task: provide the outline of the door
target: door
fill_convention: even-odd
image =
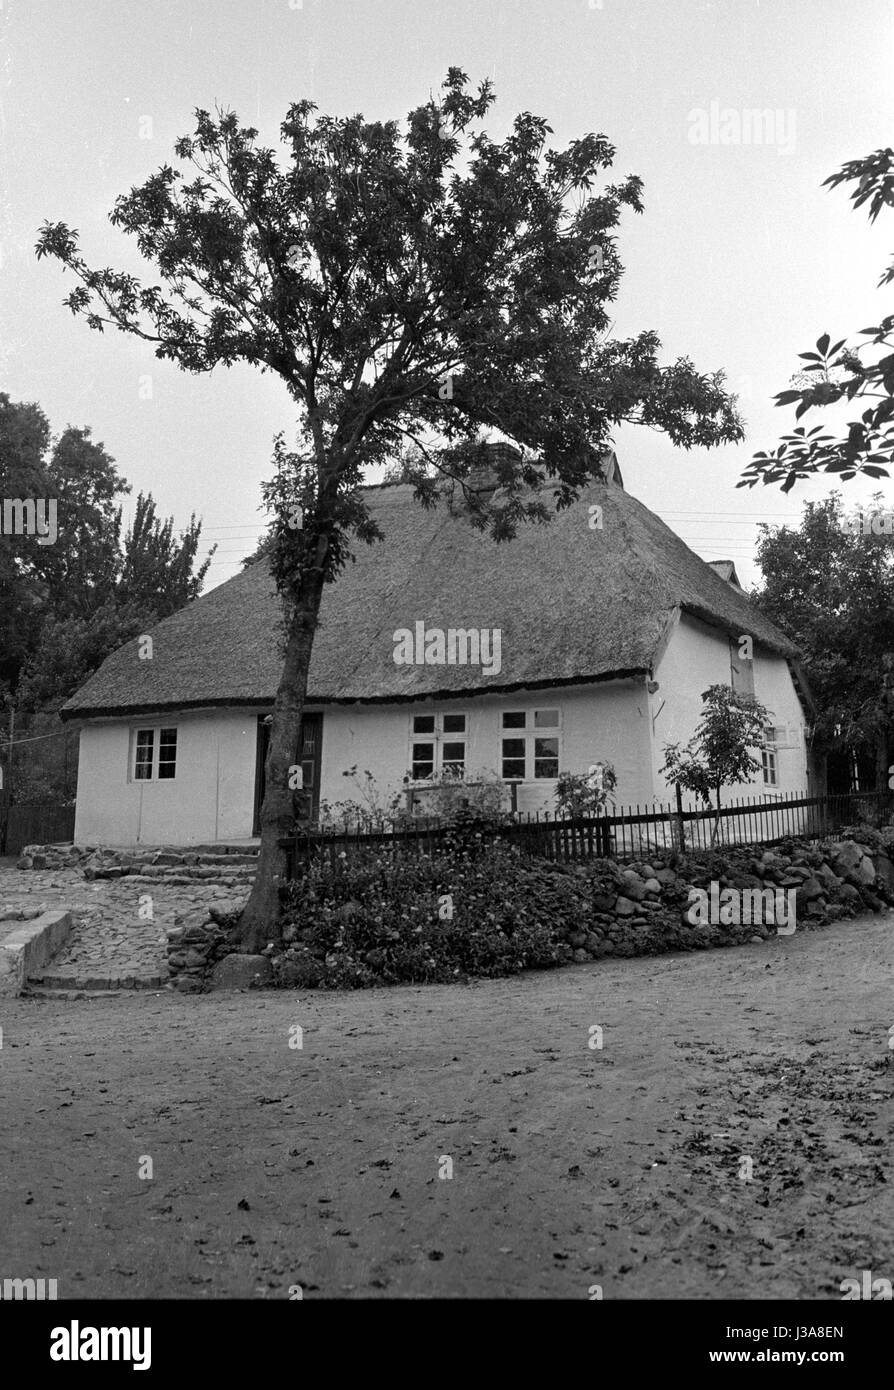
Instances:
[[[299,745],[299,755],[295,760],[302,768],[303,791],[295,793],[295,801],[301,812],[300,819],[316,821],[319,813],[323,713],[310,712],[303,715]],[[260,813],[265,791],[265,767],[270,735],[270,716],[258,716],[254,813],[252,835],[260,836]]]

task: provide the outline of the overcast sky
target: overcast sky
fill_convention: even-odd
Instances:
[[[846,191],[820,188],[842,162],[894,141],[894,5],[885,0],[410,0],[0,0],[0,154],[4,192],[0,209],[0,390],[42,404],[54,428],[89,425],[136,490],[149,490],[181,526],[195,510],[220,548],[208,576],[213,585],[233,575],[263,526],[258,486],[270,472],[272,438],[294,422],[284,387],[247,366],[196,378],[154,358],[150,345],[109,331],[99,336],[61,305],[74,283],[55,261],[36,262],[33,247],[42,220],[63,220],[79,230],[88,262],[136,267],[133,248],[106,220],[116,197],[173,158],[172,141],[191,130],[194,107],[228,106],[272,144],[289,103],[310,96],[324,112],[398,119],[436,92],[450,65],[497,84],[488,130],[500,139],[521,109],[547,117],[559,147],[589,131],[603,132],[618,149],[612,178],[634,172],[644,179],[645,214],[624,213],[617,244],[626,269],[614,315],[617,334],[656,329],[666,363],[688,354],[702,371],[724,369],[748,419],[744,445],[685,454],[651,431],[625,427],[616,440],[626,486],[706,558],[734,557],[745,585],[759,578],[751,557],[756,521],[798,517],[803,500],[829,492],[822,479],[785,497],[777,489],[735,490],[752,451],[773,446],[793,417],[771,403],[821,331],[838,338],[880,318],[884,297],[875,284],[894,247],[894,212],[870,228],[865,215],[852,213]],[[716,112],[770,109],[779,113],[772,143],[692,143],[700,110],[709,131],[712,102]],[[872,487],[850,485],[849,499],[870,495]]]

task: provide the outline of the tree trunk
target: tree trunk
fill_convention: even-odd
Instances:
[[[239,922],[236,939],[239,950],[257,954],[270,943],[278,944],[281,939],[280,912],[280,889],[286,871],[286,853],[278,842],[290,833],[294,820],[292,794],[289,788],[289,768],[297,762],[301,720],[306,694],[308,671],[323,588],[319,571],[312,571],[304,581],[295,600],[288,631],[283,669],[276,695],[268,750],[265,763],[265,794],[260,814],[261,841],[256,874],[251,894]]]

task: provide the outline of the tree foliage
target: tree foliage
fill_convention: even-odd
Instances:
[[[693,738],[687,745],[669,744],[664,747],[665,762],[660,771],[667,781],[702,798],[706,805],[710,807],[712,795],[716,798],[716,814],[711,843],[716,839],[720,823],[721,795],[723,787],[750,782],[763,765],[753,750],[761,748],[765,741],[765,729],[771,717],[766,708],[753,697],[736,692],[728,684],[711,685],[702,697],[703,710]]]
[[[886,478],[894,456],[894,314],[889,314],[855,334],[857,341],[841,339],[833,344],[829,333],[823,333],[812,350],[798,354],[805,365],[791,387],[775,395],[776,406],[785,407],[796,403],[795,420],[799,420],[811,410],[840,403],[866,405],[858,417],[848,421],[844,430],[827,431],[821,423],[809,429],[797,424],[771,453],[756,452],[737,486],[752,487],[759,483],[781,485],[782,492],[789,492],[798,481],[824,471],[848,482],[860,473],[873,478]],[[873,223],[884,207],[894,207],[894,150],[885,147],[862,159],[848,161],[824,182],[824,186],[855,185],[850,195],[855,210],[865,206]],[[894,283],[894,260],[879,278],[879,287]]]
[[[880,752],[880,767],[887,769],[886,746],[894,740],[891,680],[894,660],[894,539],[891,534],[891,512],[883,510],[881,493],[862,513],[845,512],[840,494],[834,491],[829,498],[805,504],[799,528],[761,526],[757,555],[764,582],[751,598],[796,643],[804,656],[805,670],[818,708],[813,732],[819,749],[861,754]],[[887,519],[887,534],[880,528]]]
[[[118,646],[199,594],[211,557],[196,565],[201,529],[194,516],[177,538],[171,518],[160,519],[153,496],[137,495],[132,524],[122,538],[123,498],[131,490],[103,446],[92,439],[90,429],[69,427],[54,439],[46,416],[37,403],[17,403],[0,393],[0,499],[31,498],[56,502],[56,538],[43,546],[35,535],[0,535],[0,683],[23,713],[62,703]]]

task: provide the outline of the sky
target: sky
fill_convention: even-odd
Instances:
[[[41,405],[55,430],[88,424],[134,489],[125,516],[142,488],[182,527],[194,512],[203,522],[203,541],[218,543],[205,588],[232,577],[264,528],[259,486],[271,473],[272,439],[280,431],[293,438],[294,415],[283,385],[247,365],[195,377],[155,358],[150,345],[122,334],[93,332],[61,304],[76,282],[53,260],[36,261],[34,245],[44,219],[77,227],[87,262],[152,273],[108,218],[114,199],[174,158],[173,141],[192,130],[194,108],[230,108],[274,146],[288,105],[306,96],[330,114],[397,120],[436,93],[451,65],[495,83],[497,99],[486,124],[493,139],[505,138],[518,111],[545,116],[557,149],[591,131],[605,134],[618,151],[609,180],[635,172],[644,180],[644,214],[624,210],[617,243],[626,270],[612,313],[616,335],[656,330],[663,364],[687,355],[702,372],[723,369],[747,421],[743,444],[685,453],[649,429],[623,426],[614,441],[627,489],[657,513],[704,558],[732,558],[746,588],[761,578],[752,558],[758,522],[798,521],[805,500],[828,495],[832,481],[819,477],[785,496],[776,488],[736,489],[742,470],[756,450],[773,448],[794,418],[772,402],[822,332],[843,338],[886,312],[877,282],[894,249],[894,214],[871,227],[864,213],[853,213],[846,191],[820,187],[843,162],[892,143],[894,130],[894,4],[887,0],[365,0],[0,0],[0,391]],[[773,110],[772,140],[717,141],[720,113]],[[844,484],[848,501],[864,500],[878,485]]]

